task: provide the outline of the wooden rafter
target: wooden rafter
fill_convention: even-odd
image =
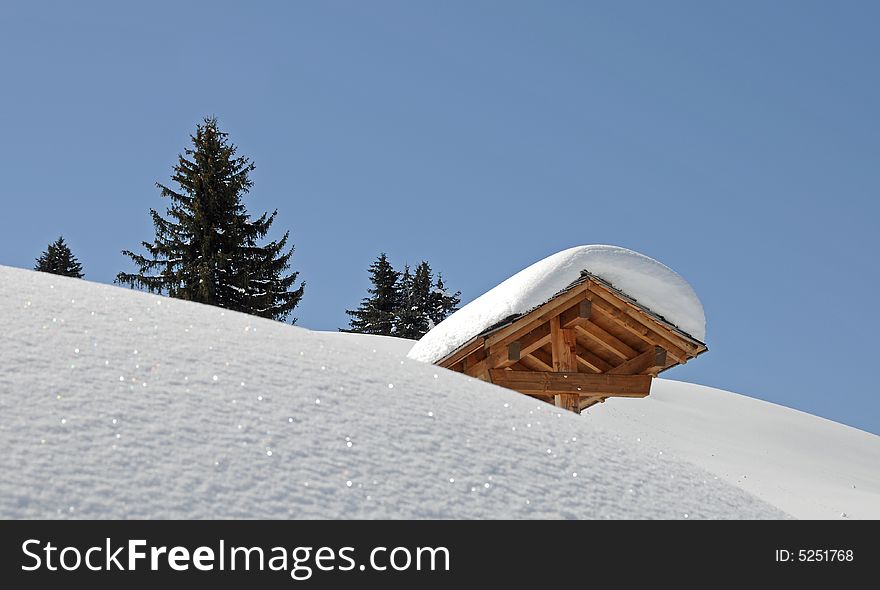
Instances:
[[[579,345],[577,349],[577,356],[579,362],[595,370],[595,372],[603,373],[612,369],[613,365],[604,360],[589,350],[584,347]]]
[[[517,340],[511,341],[505,346],[500,344],[490,348],[489,359],[489,365],[496,368],[508,366],[516,362],[521,358],[530,354],[534,350],[550,343],[550,325],[546,323],[541,326],[522,336]]]
[[[668,349],[670,346],[683,351],[689,356],[695,356],[706,350],[705,345],[685,338],[674,330],[659,323],[646,312],[632,304],[620,298],[605,286],[595,281],[588,281],[588,298],[594,303],[605,309],[611,308],[622,312],[618,318],[623,326],[652,340],[660,340],[654,343],[663,346]],[[648,332],[644,334],[639,326],[647,328]],[[597,295],[602,301],[598,301],[592,295]]]
[[[553,364],[551,346],[549,344],[544,347],[532,351],[530,356],[535,359],[546,367],[546,370],[553,371]]]
[[[662,338],[655,332],[625,314],[622,310],[612,307],[596,295],[591,293],[587,295],[594,298],[595,304],[595,316],[599,322],[616,326],[621,330],[641,341],[653,345],[658,345],[667,350],[668,354],[680,363],[686,362],[690,354],[668,339]]]
[[[483,348],[483,338],[478,335],[442,359],[436,362],[437,365],[448,368],[451,368],[464,360],[468,356]]]
[[[528,368],[528,369],[532,371],[548,371],[552,370],[552,366],[546,364],[538,359],[534,355],[529,355],[522,358],[518,363]]]
[[[667,361],[667,353],[661,346],[654,346],[649,350],[607,371],[607,374],[642,374],[654,369],[665,368]]]
[[[595,341],[625,361],[638,355],[638,352],[616,337],[612,335],[596,324],[592,322],[587,322],[586,324],[577,326],[576,330]]]
[[[488,369],[489,367],[485,358],[481,360],[476,360],[478,355],[471,355],[463,360],[464,366],[463,372],[469,375],[488,381],[489,379]]]
[[[506,344],[520,336],[525,334],[538,327],[571,306],[575,302],[583,299],[589,285],[583,283],[552,299],[527,314],[511,324],[486,335],[485,340],[486,345],[490,347],[500,343]]]
[[[561,327],[566,329],[585,324],[590,318],[592,314],[592,303],[588,300],[584,299],[568,309],[562,312],[559,317]]]

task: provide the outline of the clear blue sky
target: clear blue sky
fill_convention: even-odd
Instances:
[[[256,162],[250,211],[279,208],[278,229],[290,229],[297,248],[293,263],[307,283],[298,324],[315,329],[338,329],[367,287],[366,266],[382,250],[398,265],[428,259],[467,302],[526,265],[565,247],[590,243],[619,244],[645,253],[673,267],[692,283],[707,309],[709,354],[668,376],[742,392],[880,433],[880,390],[872,368],[878,360],[878,190],[880,186],[880,34],[880,4],[873,2],[538,2],[525,2],[30,2],[4,3],[0,9],[0,196],[0,264],[29,267],[47,243],[63,232],[91,280],[108,283],[127,263],[118,252],[152,236],[147,210],[165,206],[153,183],[168,180],[175,160],[200,118],[215,114],[243,153]]]

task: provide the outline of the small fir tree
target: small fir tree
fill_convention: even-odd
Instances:
[[[417,310],[418,310],[417,304],[414,300],[414,277],[410,269],[409,265],[405,265],[399,281],[397,303],[395,310],[394,326],[393,335],[402,338],[413,339],[417,338],[419,321]]]
[[[437,280],[430,294],[429,329],[431,329],[457,310],[460,303],[460,290],[450,295],[447,290],[442,278],[442,273],[438,273]]]
[[[395,325],[396,311],[399,305],[398,292],[398,282],[401,274],[394,269],[383,252],[369,268],[370,278],[372,286],[358,308],[354,310],[345,310],[350,317],[349,321],[350,327],[341,331],[370,334],[387,335],[392,335]]]
[[[61,236],[54,242],[49,244],[47,248],[36,261],[35,270],[48,273],[77,278],[83,278],[82,267]]]
[[[397,335],[406,338],[419,340],[429,329],[430,293],[432,285],[432,275],[430,267],[427,262],[422,261],[416,268],[411,281],[407,286],[401,285],[401,296],[405,301],[400,310],[400,325]]]

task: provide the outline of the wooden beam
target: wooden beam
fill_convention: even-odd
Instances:
[[[507,342],[514,340],[540,326],[552,317],[557,316],[574,302],[584,298],[584,293],[587,291],[589,280],[552,299],[509,325],[499,329],[492,333],[486,335],[486,342],[490,347],[500,343],[506,345]]]
[[[552,354],[544,348],[533,350],[530,356],[542,364],[546,368],[543,370],[552,371],[553,369]]]
[[[504,368],[511,365],[518,360],[528,355],[534,350],[543,346],[550,342],[550,327],[548,323],[547,322],[522,336],[517,340],[511,341],[505,345],[501,344],[491,347],[488,357],[488,366],[492,368]],[[519,347],[519,355],[514,359],[512,355],[516,352],[510,349],[515,346],[517,342]]]
[[[463,372],[468,375],[485,381],[489,381],[488,366],[486,359],[478,360],[479,356],[478,354],[473,354],[463,359]]]
[[[592,310],[592,303],[588,300],[583,300],[576,305],[562,312],[559,316],[561,327],[565,329],[573,328],[578,325],[582,325],[588,321],[591,316]]]
[[[521,341],[512,341],[508,346],[508,361],[514,363],[520,360],[521,356]]]
[[[665,365],[661,367],[657,367],[649,370],[648,373],[656,377],[662,372],[670,368],[679,364],[674,358],[667,354],[667,359]]]
[[[484,338],[477,336],[472,339],[445,357],[434,363],[439,366],[446,368],[450,368],[461,361],[466,357],[483,347]]]
[[[590,374],[601,373],[602,371],[597,370],[591,365],[587,363],[579,356],[577,357],[578,363],[578,371],[581,372]]]
[[[530,395],[565,394],[575,394],[579,396],[591,396],[644,397],[649,394],[652,377],[648,375],[619,375],[549,372],[526,372],[491,369],[489,371],[492,383]]]
[[[628,360],[640,354],[628,345],[606,331],[596,324],[590,321],[583,325],[577,326],[577,330],[586,335],[606,348],[624,360]]]
[[[529,354],[534,350],[543,346],[550,342],[550,327],[549,323],[546,323],[526,334],[519,340],[521,348],[521,355]]]
[[[552,370],[552,366],[546,364],[540,360],[533,356],[534,352],[532,355],[528,355],[523,357],[518,363],[526,368],[531,371],[548,371]]]
[[[580,396],[576,394],[554,394],[554,404],[556,407],[576,413],[580,413]]]
[[[554,371],[567,372],[577,372],[577,361],[576,356],[577,348],[576,335],[573,329],[563,329],[561,326],[561,318],[558,316],[550,319],[550,324],[552,359],[552,363]]]
[[[592,352],[581,346],[577,346],[577,353],[578,361],[592,368],[597,372],[602,373],[606,372],[612,369],[613,365],[605,361]]]
[[[682,350],[686,356],[696,356],[706,351],[705,345],[691,337],[687,337],[673,328],[658,321],[649,314],[631,303],[622,299],[616,294],[603,285],[594,281],[588,281],[589,292],[598,296],[602,299],[601,303],[593,297],[588,297],[592,301],[599,304],[604,303],[621,312],[626,319],[631,320],[623,323],[632,330],[639,330],[639,325],[648,328],[651,338],[660,338],[662,342],[653,342],[662,346],[666,341],[676,349]],[[670,346],[664,346],[667,350]]]
[[[563,328],[561,315],[550,319],[551,344],[553,368],[555,372],[577,372],[577,343],[575,331],[571,328]],[[555,393],[554,398],[554,406],[574,412],[579,412],[579,395],[575,393]]]
[[[666,350],[659,346],[653,346],[650,349],[636,357],[621,364],[606,372],[609,374],[641,374],[656,369],[665,367],[667,362],[667,354]]]
[[[684,348],[675,343],[681,343],[678,339],[668,336],[667,329],[656,323],[652,323],[656,330],[648,326],[641,321],[630,316],[622,309],[613,305],[596,293],[589,292],[585,295],[591,298],[593,303],[595,316],[607,319],[640,339],[650,344],[662,346],[677,363],[685,363],[689,354]],[[668,337],[661,336],[665,333]],[[621,303],[616,301],[617,305]]]

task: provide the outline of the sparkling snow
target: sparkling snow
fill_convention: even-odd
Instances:
[[[214,308],[46,274],[0,267],[0,318],[5,332],[0,344],[0,518],[684,518],[756,518],[785,516],[781,511],[684,460],[582,416],[558,412],[525,396],[421,363],[401,362],[403,354],[389,350],[393,341],[324,334]],[[854,482],[871,494],[872,481]],[[860,515],[848,505],[838,508],[856,518]]]
[[[571,248],[550,256],[519,272],[463,307],[440,323],[414,345],[408,355],[412,359],[429,362],[441,359],[481,332],[510,316],[523,313],[545,302],[579,278],[584,270],[602,278],[695,338],[705,341],[705,318],[702,305],[690,285],[674,271],[653,259],[625,248],[603,245],[588,245]]]
[[[802,519],[834,519],[839,518],[880,519],[880,436],[786,407],[742,395],[705,386],[658,378],[653,382],[651,395],[644,399],[611,399],[587,409],[582,415],[596,427],[611,431],[620,439],[654,447],[659,456],[691,462],[710,473],[713,479],[725,481],[750,493],[793,516]],[[389,339],[388,350],[403,354],[410,348],[409,341]]]
[[[810,519],[839,519],[841,511],[860,519],[880,519],[880,437],[870,433],[789,408],[741,395],[695,384],[659,379],[654,382],[650,397],[638,400],[611,399],[604,404],[590,408],[583,414],[602,427],[661,449],[665,458],[669,455],[692,462],[720,478],[778,507],[797,518]]]

